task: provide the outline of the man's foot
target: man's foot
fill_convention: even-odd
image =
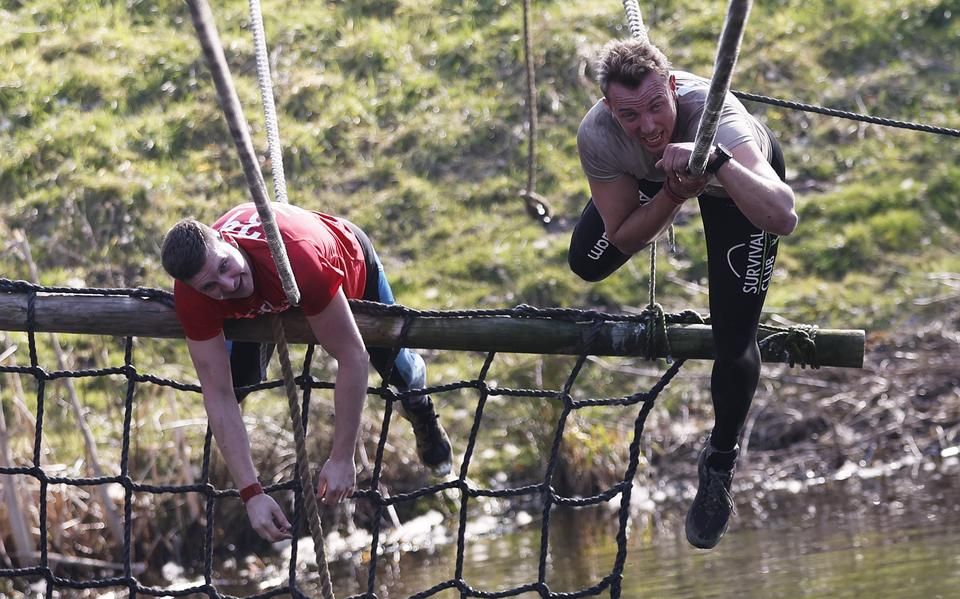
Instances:
[[[421,462],[437,476],[445,476],[450,473],[452,466],[452,450],[450,441],[445,431],[440,423],[431,399],[427,396],[420,406],[412,407],[401,406],[400,414],[412,424],[416,441],[417,452]]]
[[[699,488],[686,517],[686,537],[693,546],[703,549],[710,549],[716,546],[727,529],[730,517],[734,510],[734,504],[730,491],[739,450],[738,446],[727,452],[721,452],[713,448],[709,439],[698,458],[698,468]]]

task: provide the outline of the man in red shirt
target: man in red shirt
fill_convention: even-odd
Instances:
[[[289,537],[290,524],[278,504],[260,488],[238,402],[246,394],[234,390],[263,380],[260,343],[226,342],[223,333],[223,321],[285,311],[289,307],[255,205],[247,202],[230,210],[209,227],[189,218],[178,223],[166,234],[162,249],[163,267],[174,279],[175,310],[187,337],[187,345],[199,378],[210,427],[245,504],[252,527],[270,542]],[[393,304],[393,295],[379,259],[365,233],[346,220],[284,204],[273,204],[274,215],[301,295],[301,307],[320,345],[338,362],[334,396],[336,420],[331,451],[317,478],[317,494],[323,503],[338,503],[353,491],[357,482],[354,455],[367,388],[368,361],[400,391],[425,388],[425,367],[421,356],[404,347],[391,364],[391,350],[365,347],[347,299],[361,299]],[[428,395],[403,397],[401,413],[413,424],[420,460],[439,476],[450,472],[453,452]]]

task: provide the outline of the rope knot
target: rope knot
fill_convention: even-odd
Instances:
[[[657,302],[653,301],[644,309],[642,315],[646,322],[646,345],[644,353],[644,357],[649,360],[655,359],[661,354],[665,356],[668,362],[672,362],[670,347],[666,326],[666,317],[662,305]]]
[[[519,317],[525,317],[530,318],[540,316],[541,310],[533,306],[526,304],[519,304],[514,307],[512,311],[514,316]]]
[[[818,369],[820,366],[818,358],[815,337],[818,329],[817,325],[795,325],[766,337],[760,344],[761,349],[768,348],[771,353],[778,356],[786,356],[788,364],[792,367],[798,364],[803,368],[809,365],[812,369]]]
[[[681,324],[706,324],[706,319],[700,314],[694,310],[686,309],[672,316],[671,321],[672,323]]]

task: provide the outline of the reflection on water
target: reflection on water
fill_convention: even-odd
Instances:
[[[960,596],[960,507],[957,477],[929,476],[919,481],[855,480],[821,486],[799,495],[760,496],[742,505],[736,523],[717,549],[706,552],[690,548],[682,534],[683,505],[633,525],[620,596],[627,598],[676,599],[730,598],[745,599],[808,598],[948,598]],[[561,510],[552,513],[548,555],[543,565],[546,583],[552,592],[574,592],[598,584],[612,571],[616,556],[616,515],[605,510]],[[522,530],[466,543],[462,577],[472,588],[487,592],[503,591],[536,582],[540,571],[541,535],[538,521]],[[382,599],[406,598],[456,576],[456,548],[453,544],[433,551],[381,557],[374,590]],[[334,563],[331,570],[338,596],[361,594],[367,591],[368,571]],[[432,596],[444,599],[460,598],[460,592],[449,588]],[[533,599],[541,595],[531,591],[517,597]],[[608,590],[593,596],[611,596]]]

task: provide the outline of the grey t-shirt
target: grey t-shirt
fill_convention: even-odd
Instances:
[[[627,173],[639,180],[664,181],[664,173],[654,167],[658,159],[647,151],[641,143],[626,134],[601,99],[591,108],[583,119],[578,130],[577,143],[583,172],[591,179],[607,182],[612,181]],[[736,97],[728,92],[720,117],[715,141],[730,149],[752,139],[769,162],[771,156],[771,144],[764,128],[746,109]],[[676,78],[678,102],[676,126],[672,142],[694,142],[710,85],[710,80],[682,71],[671,71]],[[716,179],[710,177],[706,192],[712,195],[727,196]]]

